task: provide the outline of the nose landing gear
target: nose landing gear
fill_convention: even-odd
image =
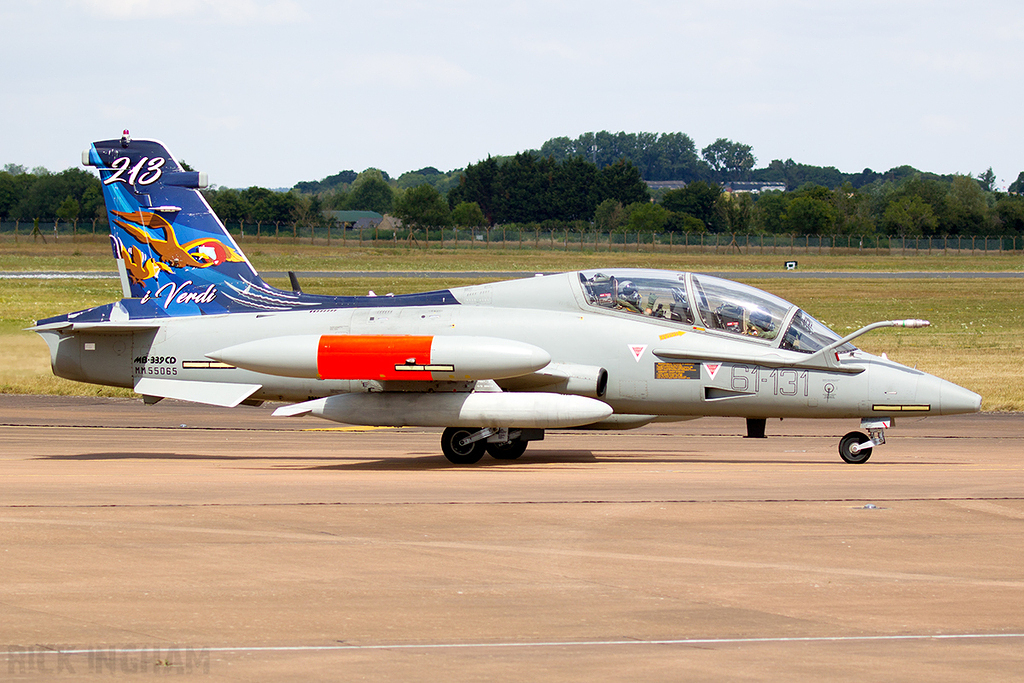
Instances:
[[[843,437],[839,444],[839,454],[843,461],[852,464],[861,464],[867,461],[871,456],[874,446],[883,445],[885,441],[884,430],[892,426],[892,418],[880,419],[872,419],[866,418],[861,421],[861,428],[867,430],[868,434],[858,431],[851,431]]]

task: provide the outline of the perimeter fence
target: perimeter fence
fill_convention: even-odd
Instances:
[[[239,243],[257,242],[371,248],[537,250],[616,252],[650,252],[766,254],[792,255],[805,254],[957,254],[996,255],[1024,251],[1024,235],[912,237],[878,235],[798,235],[711,233],[586,232],[520,227],[417,229],[349,228],[276,223],[233,223],[226,226]],[[50,222],[36,226],[30,221],[5,221],[0,224],[0,242],[50,242],[54,240],[105,240],[108,232],[107,223],[99,221]],[[160,240],[166,236],[154,234]]]

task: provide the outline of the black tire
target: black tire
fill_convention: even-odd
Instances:
[[[854,443],[859,444],[869,443],[870,439],[865,433],[854,431],[845,435],[841,440],[839,446],[839,454],[843,461],[852,464],[861,464],[867,462],[871,455],[873,448],[869,447],[861,450],[855,454],[851,451],[851,447]]]
[[[452,464],[463,465],[474,464],[482,458],[486,448],[486,441],[480,440],[467,445],[458,445],[461,440],[480,430],[469,428],[445,428],[441,438],[441,448],[444,455]]]
[[[515,460],[522,456],[527,447],[527,442],[519,439],[515,439],[504,443],[486,443],[486,451],[494,458],[500,460]]]

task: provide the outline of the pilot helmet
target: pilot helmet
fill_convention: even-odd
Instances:
[[[770,314],[764,310],[759,308],[754,308],[749,315],[749,322],[763,332],[771,332],[774,328],[774,323]]]
[[[620,299],[634,306],[639,307],[641,300],[640,294],[634,285],[631,281],[625,281],[619,284],[619,299]]]

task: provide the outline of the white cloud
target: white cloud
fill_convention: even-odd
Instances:
[[[552,58],[572,62],[580,62],[584,61],[583,54],[578,50],[561,40],[531,40],[523,43],[523,48],[526,52],[542,58]]]
[[[243,129],[245,122],[245,117],[238,115],[224,115],[218,116],[202,115],[201,119],[208,131],[221,132],[226,131],[235,132]]]
[[[440,56],[425,54],[420,55],[397,53],[377,53],[354,57],[339,78],[354,84],[364,85],[371,84],[399,88],[445,88],[464,85],[472,81],[474,77],[461,66]]]
[[[127,121],[131,121],[138,116],[138,112],[136,108],[127,106],[121,103],[113,103],[105,101],[100,101],[97,106],[99,112],[104,120],[111,120],[120,122]]]
[[[164,0],[74,0],[89,12],[102,17],[122,20],[186,18],[236,24],[283,24],[304,21],[308,16],[301,6],[293,0],[175,0],[171,2]]]
[[[945,136],[963,134],[966,128],[960,120],[954,116],[937,113],[921,116],[920,121],[922,128],[926,133],[939,136]]]

